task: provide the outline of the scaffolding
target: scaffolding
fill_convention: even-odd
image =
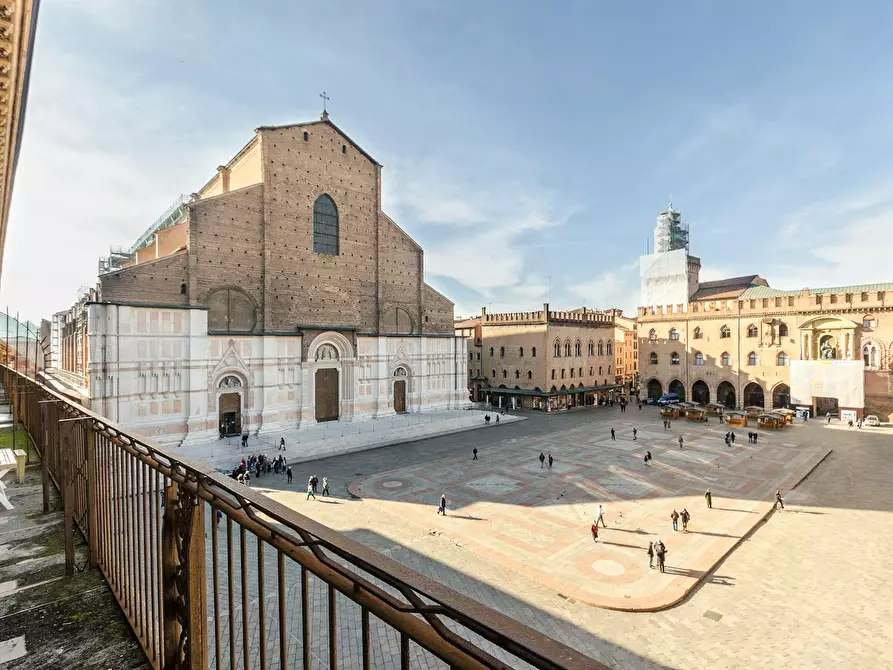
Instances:
[[[681,220],[681,212],[673,209],[671,203],[667,210],[659,213],[655,230],[655,250],[658,254],[680,249],[689,250],[689,226]]]

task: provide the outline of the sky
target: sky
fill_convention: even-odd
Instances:
[[[456,315],[533,310],[548,302],[556,309],[621,307],[630,314],[638,303],[638,263],[659,212],[671,200],[691,227],[691,252],[703,260],[702,281],[755,273],[784,289],[893,281],[889,245],[893,223],[893,2],[796,0],[639,2],[488,0],[375,0],[312,2],[208,0],[52,0],[41,5],[28,108],[0,283],[0,305],[36,322],[72,305],[81,286],[96,285],[97,261],[114,245],[128,246],[180,195],[196,191],[251,138],[257,126],[318,119],[325,90],[332,119],[383,165],[383,209],[424,247],[426,280],[456,303]]]

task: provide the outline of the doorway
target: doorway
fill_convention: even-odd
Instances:
[[[219,431],[222,436],[241,435],[241,395],[238,393],[225,393],[220,395],[218,402],[219,414]]]
[[[815,416],[824,416],[830,414],[834,415],[839,413],[838,399],[831,397],[814,397]]]
[[[315,374],[315,417],[317,422],[337,420],[339,415],[338,370],[333,368],[318,369]]]
[[[406,380],[399,380],[394,382],[394,411],[397,413],[404,413],[406,410]]]

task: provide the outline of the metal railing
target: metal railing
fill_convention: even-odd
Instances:
[[[154,668],[280,668],[529,668],[601,668],[605,666],[362,545],[229,478],[128,433],[98,415],[7,366],[0,366],[0,375],[17,419],[24,425],[42,461],[45,511],[49,511],[49,481],[58,486],[64,506],[66,573],[97,566],[102,571]],[[86,538],[87,555],[75,553],[75,531]]]

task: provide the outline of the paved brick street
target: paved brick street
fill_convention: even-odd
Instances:
[[[727,450],[721,439],[724,428],[674,422],[672,435],[665,434],[653,407],[641,413],[599,409],[563,415],[528,415],[528,421],[302,464],[295,468],[295,488],[288,492],[277,477],[256,481],[274,497],[425,574],[545,632],[614,667],[824,668],[856,663],[861,668],[885,668],[893,665],[893,590],[889,583],[888,547],[893,546],[890,486],[893,437],[868,432],[831,430],[817,422],[792,426],[778,433],[761,432],[760,445],[747,445],[745,428],[734,449]],[[752,505],[758,519],[778,482],[793,483],[829,448],[834,450],[801,485],[786,495],[787,510],[773,513],[728,558],[718,564],[681,604],[657,613],[616,612],[586,605],[581,595],[592,583],[614,585],[602,576],[616,568],[598,561],[615,561],[637,577],[641,596],[659,579],[692,581],[692,574],[659,575],[648,571],[641,540],[658,531],[669,547],[668,568],[736,541],[732,538],[673,533],[663,507],[691,495],[694,530],[737,536],[742,532],[732,511],[710,521],[714,529],[705,529],[702,489],[709,485],[717,496],[715,507],[726,507],[724,490],[740,486],[733,510]],[[582,489],[605,501],[609,529],[601,534],[608,541],[621,532],[632,547],[594,546],[587,533],[593,505],[580,496],[571,503],[555,500],[562,492]],[[459,506],[451,508],[453,514],[492,520],[496,513],[517,528],[496,538],[464,529],[486,521],[436,516],[437,479]],[[578,567],[577,590],[569,594],[531,571],[546,565],[548,574],[574,582],[565,572],[575,550],[593,557]],[[335,496],[328,504],[306,501],[300,491],[310,473],[329,476]],[[431,491],[401,494],[392,484],[402,478],[429,482]],[[644,511],[623,513],[633,529],[641,527],[645,534],[622,532],[616,518],[635,499]],[[539,444],[557,457],[554,472],[537,472]],[[346,488],[355,481],[362,487],[380,484],[374,498],[356,500]],[[484,476],[470,469],[470,450],[476,444],[486,464]],[[677,429],[684,431],[686,457],[673,459]],[[707,463],[720,464],[718,479],[703,486],[696,478],[713,476]],[[646,471],[638,455],[650,448],[656,464]],[[584,535],[589,544],[569,540],[557,548],[559,539],[573,532]],[[560,557],[537,560],[532,550],[546,548]],[[620,449],[604,440],[612,424],[616,430]],[[478,482],[463,500],[457,485]],[[632,424],[639,426],[638,442],[630,446]],[[530,514],[539,521],[533,526],[520,523]],[[498,478],[523,479],[518,487]],[[584,457],[586,450],[597,453],[596,462]],[[627,549],[637,562],[624,564]],[[594,488],[586,489],[579,483],[593,480]],[[548,477],[561,478],[561,490]]]

